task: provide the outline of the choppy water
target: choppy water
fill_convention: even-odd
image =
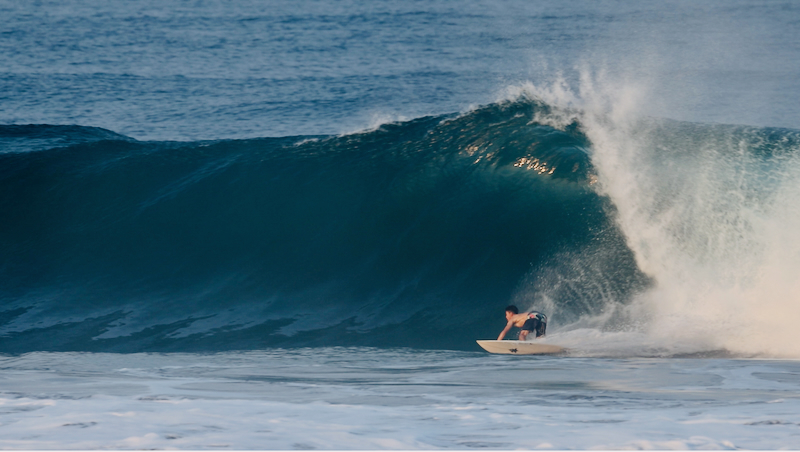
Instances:
[[[482,2],[45,2],[0,1],[0,350],[2,357],[0,446],[8,448],[761,448],[797,448],[796,388],[799,356],[800,182],[800,8],[794,2]],[[497,357],[478,352],[474,339],[497,337],[508,303],[544,311],[550,318],[547,340],[571,348],[561,357]]]
[[[200,354],[139,354],[35,353],[0,361],[3,373],[0,412],[3,432],[0,445],[5,448],[70,448],[309,449],[429,449],[600,448],[669,449],[798,448],[800,374],[796,362],[757,360],[691,359],[597,359],[553,357],[490,356],[483,353],[324,347],[240,353]]]

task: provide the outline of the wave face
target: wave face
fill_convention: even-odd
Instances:
[[[494,337],[504,325],[503,308],[510,302],[548,304],[552,327],[603,307],[578,293],[555,304],[529,296],[539,268],[552,268],[552,260],[604,243],[609,257],[617,260],[614,289],[622,296],[644,280],[608,213],[608,202],[594,192],[587,140],[575,122],[561,131],[533,120],[551,109],[540,102],[520,101],[492,105],[460,116],[422,118],[347,136],[295,137],[189,143],[140,142],[100,129],[68,126],[0,126],[0,212],[0,269],[2,305],[0,351],[63,350],[147,351],[248,349],[277,346],[356,345],[472,349],[476,337]]]

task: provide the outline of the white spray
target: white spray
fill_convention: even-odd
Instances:
[[[653,287],[624,308],[643,346],[682,353],[724,349],[742,356],[800,357],[800,200],[800,150],[787,143],[777,146],[775,155],[767,158],[752,152],[762,138],[757,129],[690,124],[648,119],[639,112],[646,92],[628,81],[613,85],[601,74],[583,71],[579,90],[575,93],[562,79],[544,89],[527,84],[511,94],[537,97],[550,104],[574,108],[592,147],[592,161],[598,175],[597,191],[611,200],[617,211],[616,219],[641,270],[654,279]],[[559,127],[572,118],[555,116],[535,119]]]

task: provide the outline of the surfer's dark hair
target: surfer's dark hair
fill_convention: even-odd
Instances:
[[[514,314],[518,314],[519,312],[518,308],[514,305],[510,305],[506,307],[505,311],[507,312],[511,312]]]

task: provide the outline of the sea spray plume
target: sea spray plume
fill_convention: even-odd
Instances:
[[[772,275],[776,263],[770,262],[765,250],[777,247],[795,248],[798,242],[767,231],[771,228],[797,230],[780,211],[792,204],[779,203],[776,195],[796,182],[782,171],[781,166],[796,164],[789,159],[757,152],[765,137],[762,131],[738,127],[693,127],[664,121],[648,125],[640,120],[635,132],[608,131],[608,124],[587,123],[587,134],[593,137],[592,127],[600,128],[593,158],[604,191],[614,201],[622,228],[642,270],[653,277],[657,284],[632,307],[642,308],[636,316],[652,316],[647,332],[667,342],[676,337],[690,340],[699,350],[721,348],[737,353],[798,356],[794,330],[800,318],[792,315],[797,302],[794,278],[777,283]],[[776,328],[776,322],[766,320],[771,315],[787,321],[782,328]],[[613,153],[614,166],[604,166],[607,153]],[[777,143],[769,143],[779,147],[781,153],[795,151]]]
[[[800,324],[800,300],[797,273],[800,269],[800,241],[797,236],[800,219],[797,206],[800,134],[793,130],[693,124],[642,117],[638,107],[645,101],[641,90],[631,89],[585,71],[577,93],[563,87],[535,90],[536,96],[554,96],[546,101],[556,105],[562,101],[581,112],[576,115],[591,144],[591,159],[598,177],[597,191],[612,200],[617,221],[640,269],[654,280],[653,288],[636,297],[634,303],[623,309],[631,324],[648,335],[650,346],[677,353],[721,349],[743,355],[800,356],[796,325]]]
[[[623,312],[633,295],[642,291],[653,282],[641,272],[631,272],[625,267],[633,256],[612,220],[601,230],[597,230],[591,243],[580,248],[565,249],[545,261],[538,262],[519,286],[514,296],[515,304],[546,310],[551,313],[551,319],[561,320],[561,331],[589,328],[605,331],[629,330],[639,324],[639,320],[633,320]],[[539,85],[528,82],[507,87],[497,102],[529,102],[547,107],[537,109],[529,124],[543,124],[562,131],[572,128],[582,131],[587,106],[585,97],[592,91],[584,85],[592,83],[583,71],[580,76],[585,81],[582,92],[575,92],[562,74],[558,73],[552,83]],[[614,104],[608,99],[594,97],[592,102],[605,112]],[[616,207],[603,196],[603,207],[609,218],[616,218]],[[595,186],[598,180],[595,171],[591,166],[588,178],[590,186]]]

